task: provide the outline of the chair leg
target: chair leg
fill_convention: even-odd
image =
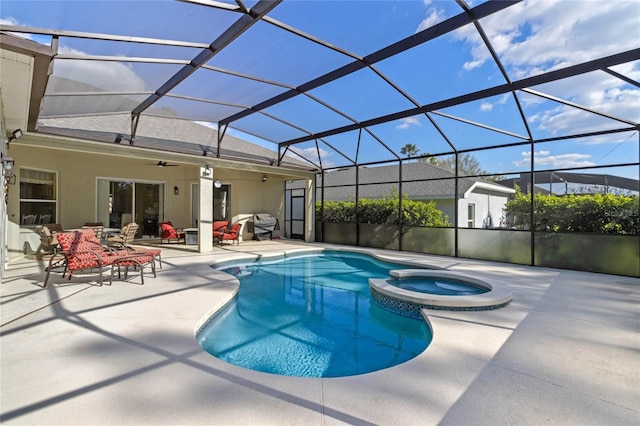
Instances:
[[[49,265],[46,269],[47,272],[46,275],[43,286],[44,289],[47,285],[48,281],[51,271],[52,267],[52,262],[54,257],[52,256],[50,259]]]
[[[114,273],[115,268],[116,264],[114,262],[111,266],[111,272],[110,276],[109,285],[113,285],[112,284]],[[119,272],[119,264],[118,266],[118,274]]]

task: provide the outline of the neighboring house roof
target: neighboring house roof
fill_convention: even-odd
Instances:
[[[455,195],[455,174],[448,170],[425,162],[412,162],[403,164],[402,169],[402,193],[413,199],[453,199]],[[391,196],[394,191],[399,191],[399,169],[397,165],[370,167],[361,167],[358,182],[360,186],[358,194],[360,198],[378,199]],[[341,201],[350,199],[355,200],[355,185],[356,179],[355,168],[347,168],[325,173],[325,199],[330,200]],[[516,193],[513,189],[479,178],[459,178],[458,193],[463,197],[467,197],[470,192],[480,189],[497,193],[508,194]],[[318,187],[322,186],[320,177],[318,179]]]
[[[156,116],[147,116],[140,121],[134,146],[142,148],[159,149],[163,151],[201,156],[205,154],[215,158],[218,148],[218,133],[215,129],[187,120]],[[130,143],[126,138],[131,128],[131,116],[128,112],[114,114],[86,115],[71,117],[48,118],[39,120],[38,133],[69,137],[113,144],[118,134],[114,130],[126,136],[119,143],[126,146]],[[224,135],[219,158],[248,162],[273,165],[277,163],[277,152],[229,135]],[[285,156],[280,164],[285,167],[309,170],[315,170],[314,165]]]
[[[589,173],[564,172],[555,171],[557,172],[535,172],[535,185],[554,183],[561,183],[583,185],[592,185],[606,187],[612,187],[635,192],[640,191],[640,180],[607,174]],[[507,179],[499,183],[514,189],[516,184],[526,193],[531,183],[531,174],[527,173],[519,175],[521,177]],[[542,188],[537,187],[535,192],[550,193]]]

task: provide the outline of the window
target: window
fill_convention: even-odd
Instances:
[[[475,205],[473,204],[468,204],[468,214],[467,227],[470,228],[474,228],[475,218]]]
[[[57,209],[57,174],[54,172],[21,168],[20,173],[20,224],[24,226],[51,223],[56,223],[57,219],[56,215]]]

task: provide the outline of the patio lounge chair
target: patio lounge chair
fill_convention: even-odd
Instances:
[[[154,278],[156,277],[155,263],[154,260],[158,260],[161,269],[162,268],[161,257],[161,249],[141,249],[133,248],[125,243],[133,241],[135,235],[139,226],[133,222],[125,226],[125,234],[128,234],[123,239],[123,243],[118,242],[118,251],[108,247],[105,248],[119,257],[110,265],[112,266],[109,284],[111,286],[116,266],[118,270],[118,280],[121,276],[121,267],[125,266],[125,280],[127,277],[129,268],[140,269],[141,284],[144,284],[144,276],[143,272],[144,266],[150,264]],[[94,239],[89,232],[83,234],[86,242],[96,248],[96,250],[105,249],[98,239],[96,234]],[[83,231],[87,229],[95,233],[92,227],[83,227]]]
[[[99,284],[102,285],[102,269],[119,259],[130,255],[125,249],[120,251],[105,249],[96,238],[92,230],[86,228],[86,230],[67,232],[60,232],[56,234],[56,238],[60,246],[59,254],[63,256],[62,260],[59,255],[54,255],[50,259],[43,287],[47,286],[48,281],[51,271],[57,266],[64,266],[63,277],[68,273],[68,279],[70,280],[74,272],[82,270],[90,270],[97,269],[99,272]]]
[[[98,240],[102,241],[103,238],[104,226],[102,222],[89,222],[84,224],[82,228],[85,229],[91,229],[94,233],[96,236]]]
[[[186,233],[182,232],[182,228],[175,228],[170,221],[166,222],[159,223],[160,233],[160,238],[161,244],[174,242],[179,244],[180,243],[186,244]]]
[[[103,246],[91,229],[85,229],[78,231],[56,233],[61,249],[58,255],[51,257],[47,271],[43,287],[46,287],[51,271],[57,267],[64,267],[63,278],[67,272],[69,281],[74,272],[82,270],[90,270],[97,269],[99,273],[99,284],[102,285],[102,270],[108,266],[112,266],[110,283],[112,283],[115,265],[118,267],[118,273],[120,278],[120,267],[125,266],[125,278],[130,267],[141,267],[141,280],[144,285],[143,270],[145,265],[151,264],[152,272],[156,277],[154,259],[160,254],[160,250],[147,250],[131,251],[124,249],[120,250]]]
[[[130,245],[134,240],[140,226],[133,222],[124,226],[120,232],[107,238],[107,245],[123,250],[124,250],[133,255],[140,255],[149,254],[153,256],[158,262],[160,269],[162,269],[161,250],[159,249],[145,249],[135,248]],[[155,268],[154,270],[154,277],[155,275]]]
[[[213,224],[213,237],[214,239],[218,239],[220,241],[222,236],[228,225],[228,221],[214,221]]]
[[[124,275],[126,280],[130,268],[136,269],[140,267],[140,272],[141,284],[144,284],[144,277],[143,270],[146,265],[150,264],[154,279],[156,276],[156,272],[155,268],[154,255],[150,252],[137,252],[134,254],[124,256],[114,261],[111,265],[111,272],[109,284],[110,286],[112,283],[115,270],[117,267],[119,280],[121,277],[121,267],[125,267],[125,271]]]
[[[113,235],[107,238],[108,245],[114,246],[123,249],[130,249],[129,244],[133,242],[139,226],[134,222],[127,224],[123,226],[119,234]]]
[[[242,224],[238,222],[232,224],[230,229],[223,228],[222,235],[218,239],[220,246],[223,241],[231,241],[233,245],[234,240],[239,246],[240,229],[241,231]]]
[[[59,244],[55,234],[62,232],[62,228],[60,224],[48,224],[46,225],[40,225],[36,227],[36,231],[40,237],[40,244],[39,251],[49,254],[53,253],[54,254],[59,250]]]

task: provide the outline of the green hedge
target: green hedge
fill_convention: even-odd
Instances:
[[[534,198],[534,210],[535,230],[553,232],[585,232],[609,234],[639,235],[639,216],[640,210],[639,197],[633,196],[606,194],[572,195],[563,196],[547,195],[537,193]],[[506,216],[513,218],[513,225],[518,229],[530,229],[530,196],[517,190],[515,198],[507,203],[505,209]]]
[[[341,223],[355,223],[357,218],[358,223],[383,224],[395,225],[399,224],[398,209],[398,197],[393,197],[380,200],[368,199],[359,199],[359,211],[356,216],[356,203],[352,201],[325,201],[324,208],[324,216],[321,216],[321,202],[316,202],[316,218],[322,217],[324,222]],[[419,201],[411,200],[406,196],[402,199],[403,211],[403,221],[406,226],[418,226],[441,227],[451,226],[446,215],[441,211],[437,209],[434,201]]]

